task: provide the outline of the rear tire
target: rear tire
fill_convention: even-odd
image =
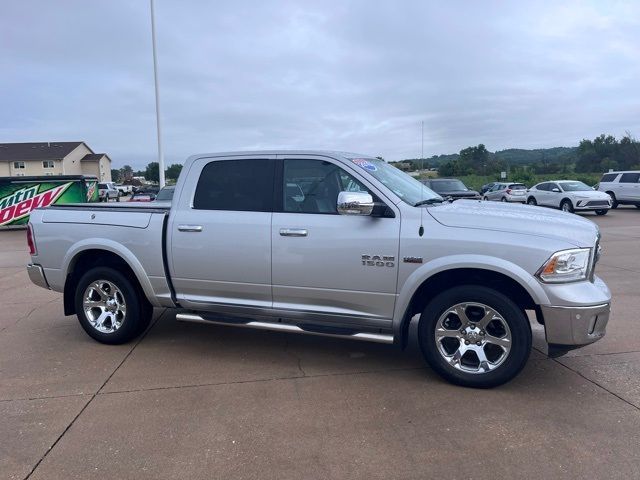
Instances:
[[[608,210],[604,209],[606,210],[596,210],[595,213],[600,216],[606,215],[608,212]]]
[[[501,202],[507,202],[507,199],[504,197],[502,197],[501,200]]]
[[[418,328],[420,347],[426,362],[442,377],[452,383],[463,386],[479,388],[491,388],[505,383],[513,378],[523,369],[530,355],[532,338],[531,329],[527,318],[520,307],[502,293],[487,287],[475,285],[464,285],[444,291],[431,300],[421,315]],[[454,307],[460,314],[453,312]]]
[[[133,283],[120,271],[107,267],[95,267],[86,272],[80,279],[76,287],[75,298],[75,305],[77,316],[82,327],[88,335],[99,342],[107,344],[122,344],[134,339],[147,328],[153,313],[153,309],[144,296],[138,285]]]
[[[570,200],[565,199],[561,202],[560,207],[561,210],[570,213],[574,213],[574,208]]]
[[[611,206],[612,209],[616,209],[618,206],[619,205],[613,192],[606,192],[611,198],[612,203]]]
[[[527,204],[536,206],[537,204],[537,202],[535,198],[533,197],[529,197],[527,200]]]

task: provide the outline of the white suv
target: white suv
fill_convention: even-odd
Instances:
[[[530,205],[536,205],[559,208],[564,211],[570,212],[579,211],[594,211],[598,215],[605,215],[611,207],[611,200],[607,194],[597,191],[580,181],[562,180],[558,181],[551,181],[539,183],[530,189],[527,194],[527,203]]]
[[[640,208],[640,171],[620,171],[618,172],[611,172],[603,174],[597,189],[608,194],[611,198],[612,202],[612,208],[617,208],[618,205],[630,204]]]

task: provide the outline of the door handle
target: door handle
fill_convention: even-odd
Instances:
[[[203,226],[199,225],[178,225],[178,230],[182,232],[200,232],[203,230]]]
[[[305,237],[309,234],[308,233],[307,229],[291,228],[281,228],[279,232],[281,236],[301,237]]]

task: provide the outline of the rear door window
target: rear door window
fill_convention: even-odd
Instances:
[[[621,183],[638,183],[638,182],[640,178],[640,173],[623,173],[619,181]]]
[[[230,160],[212,161],[203,168],[196,188],[193,205],[193,209],[206,210],[247,211],[267,212],[272,211],[274,179],[274,162],[266,159],[244,159],[240,160]]]
[[[548,183],[542,183],[536,186],[537,191],[538,190],[543,191],[548,191],[551,189],[549,188],[550,184]]]

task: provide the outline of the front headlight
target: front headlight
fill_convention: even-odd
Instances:
[[[587,248],[573,249],[556,252],[538,271],[537,275],[543,282],[552,283],[559,283],[583,280],[588,278],[590,261],[591,249]]]

